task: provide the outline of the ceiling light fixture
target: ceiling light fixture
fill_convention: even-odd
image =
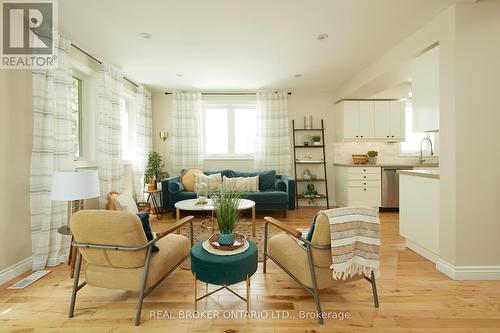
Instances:
[[[180,78],[183,77],[183,74],[176,74],[176,76]]]
[[[326,40],[328,38],[328,34],[324,33],[321,34],[320,33],[317,37],[317,40]]]
[[[140,35],[139,36],[142,38],[146,39],[150,39],[152,38],[152,34],[147,32],[142,32],[138,34]]]

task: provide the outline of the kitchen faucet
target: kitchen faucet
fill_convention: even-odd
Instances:
[[[427,137],[423,139],[422,139],[420,143],[420,155],[419,162],[424,164],[425,160],[423,157],[423,145],[424,141],[428,141],[430,145],[430,151],[431,149],[430,156],[433,156],[433,145],[431,140],[429,140],[431,139]]]

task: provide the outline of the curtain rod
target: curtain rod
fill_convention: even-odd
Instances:
[[[239,96],[252,95],[256,95],[256,92],[203,92],[200,94],[210,96]],[[174,94],[171,92],[165,92],[165,95],[169,95]],[[292,95],[292,93],[291,92],[287,92],[288,95]]]
[[[71,42],[71,46],[75,48],[81,52],[86,55],[93,60],[100,64],[102,64],[102,61],[99,60],[82,49],[76,45],[72,43]],[[124,76],[123,75],[123,79],[127,81],[133,85],[137,88],[139,87],[139,84],[136,83]]]

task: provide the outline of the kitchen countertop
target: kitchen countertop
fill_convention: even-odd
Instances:
[[[439,170],[423,169],[419,169],[415,170],[398,170],[397,173],[403,175],[415,176],[422,177],[438,179],[440,178]]]
[[[424,163],[422,164],[417,162],[415,163],[383,163],[371,165],[369,164],[365,164],[343,163],[334,163],[333,166],[356,167],[416,167],[423,168],[428,167],[430,168],[435,167],[439,167],[439,163]]]

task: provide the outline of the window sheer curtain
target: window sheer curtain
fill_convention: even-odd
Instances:
[[[33,94],[32,99],[33,121],[33,142],[31,160],[30,187],[30,201],[32,254],[33,258],[32,267],[33,271],[43,269],[47,266],[55,266],[65,261],[69,252],[71,238],[57,233],[57,228],[67,223],[68,202],[52,201],[51,196],[52,178],[54,171],[61,171],[74,170],[74,148],[72,128],[73,128],[71,103],[72,70],[70,54],[71,42],[62,36],[55,34],[54,42],[57,47],[58,66],[52,69],[32,71]]]
[[[201,93],[175,92],[173,96],[172,129],[172,142],[170,158],[170,163],[172,175],[179,175],[182,169],[194,167],[195,168],[202,168],[202,121],[202,104]]]
[[[255,170],[276,170],[277,174],[286,175],[291,175],[291,148],[289,128],[288,109],[287,99],[289,95],[285,92],[259,92],[257,95],[257,118],[256,141],[255,166]]]
[[[134,173],[134,184],[137,201],[142,201],[144,198],[144,173],[149,153],[152,151],[152,116],[151,93],[143,86],[139,86],[137,93],[136,120],[135,131],[135,154],[133,163]]]
[[[107,194],[112,191],[118,192],[122,192],[123,188],[123,168],[121,138],[120,107],[120,97],[123,93],[124,88],[123,83],[123,74],[119,72],[116,68],[107,64],[103,63],[98,75],[97,94],[97,108],[96,112],[97,128],[97,136],[96,155],[98,167],[100,190],[100,205],[102,209],[105,205]]]

